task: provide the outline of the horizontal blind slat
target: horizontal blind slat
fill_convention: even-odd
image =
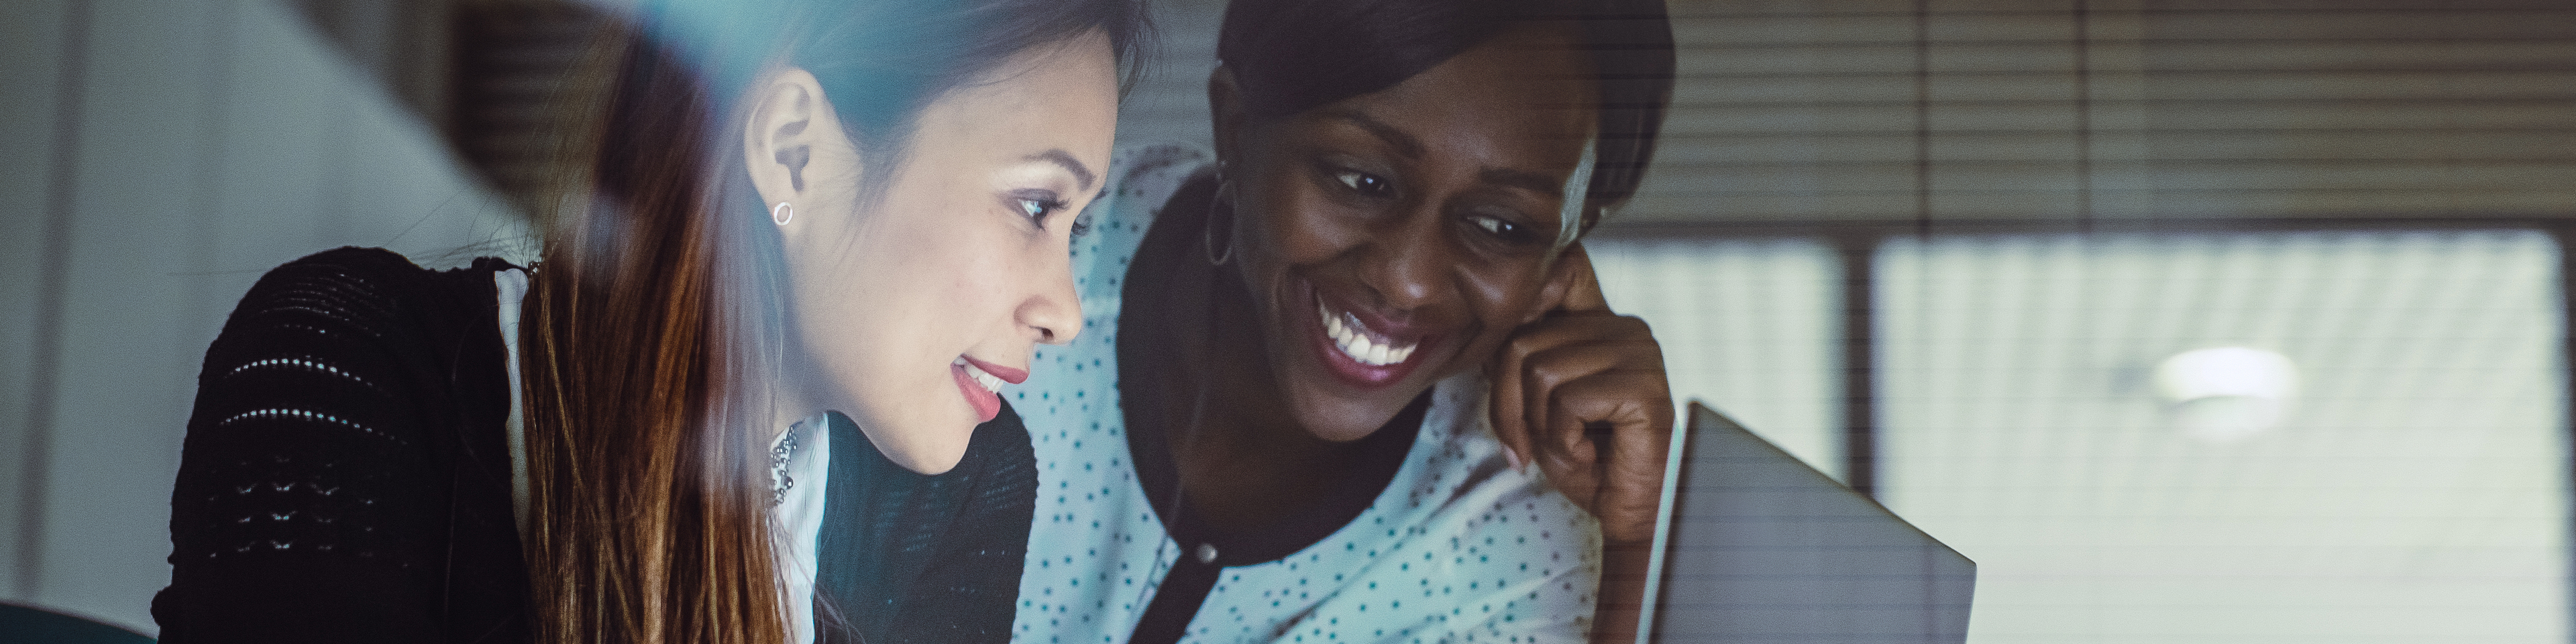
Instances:
[[[1933,39],[1918,52],[1912,1],[1675,2],[1679,77],[1660,152],[1646,186],[1612,224],[1634,222],[2069,218],[2082,209],[2080,164],[2090,164],[2094,211],[2105,217],[2387,217],[2576,215],[2576,88],[2576,5],[2513,0],[2440,2],[2434,0],[2093,2],[2088,24],[2078,24],[2073,1],[1933,2],[1924,26]],[[1917,62],[1929,66],[1928,97],[1917,96]],[[1928,145],[1929,168],[1915,168],[1917,135]],[[1915,212],[1916,189],[1927,189],[1932,212]]]

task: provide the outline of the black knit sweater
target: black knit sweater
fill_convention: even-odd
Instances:
[[[164,642],[521,642],[531,638],[527,573],[514,526],[506,429],[509,395],[492,275],[509,264],[485,258],[464,269],[431,272],[384,250],[345,248],[298,259],[263,276],[232,314],[206,357],[172,500],[172,582],[152,603]],[[1006,406],[1004,417],[977,429],[960,466],[939,476],[918,475],[888,461],[843,419],[835,423],[818,584],[819,641],[1006,641],[1035,497],[1035,466],[1027,433]]]

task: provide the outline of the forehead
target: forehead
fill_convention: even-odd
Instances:
[[[1115,127],[1117,82],[1116,62],[1105,37],[1093,35],[1027,49],[943,95],[924,108],[916,123],[915,144],[930,140],[967,144],[991,156],[1019,159],[1036,150],[1063,148],[1095,166],[1105,164],[1109,139]]]
[[[1541,144],[1579,144],[1589,139],[1596,124],[1599,91],[1589,55],[1563,30],[1534,26],[1519,26],[1508,30],[1392,87],[1327,106],[1359,111],[1428,139],[1471,135]],[[1330,116],[1334,109],[1318,109],[1309,113]]]

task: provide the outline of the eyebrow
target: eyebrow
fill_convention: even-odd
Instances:
[[[1089,190],[1097,178],[1094,172],[1069,153],[1061,149],[1051,149],[1046,151],[1028,156],[1024,160],[1033,161],[1050,162],[1060,166],[1075,176],[1080,184],[1078,190]]]
[[[1345,108],[1329,108],[1319,112],[1322,117],[1346,121],[1362,128],[1393,146],[1404,156],[1419,158],[1425,149],[1418,139],[1394,127],[1356,110]],[[1479,179],[1488,183],[1519,188],[1550,196],[1562,196],[1563,188],[1561,182],[1540,173],[1510,168],[1485,168],[1478,173]]]
[[[1329,108],[1321,111],[1320,116],[1349,122],[1360,127],[1397,148],[1398,152],[1409,158],[1417,158],[1423,155],[1424,147],[1418,139],[1394,127],[1356,110],[1344,108]]]
[[[1563,197],[1563,182],[1552,179],[1542,174],[1525,170],[1506,168],[1485,168],[1478,173],[1479,179],[1485,182],[1519,188],[1544,195]]]

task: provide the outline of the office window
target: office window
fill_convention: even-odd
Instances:
[[[1608,301],[1618,312],[1639,316],[1651,323],[1663,351],[1677,406],[1700,399],[1829,476],[1843,477],[1839,325],[1840,269],[1831,247],[1810,239],[1783,238],[1735,240],[1596,240],[1587,242]]]
[[[1890,238],[1876,252],[1881,501],[1980,564],[1970,642],[2565,642],[2566,420],[2558,248],[2546,234],[2522,231],[1932,236]],[[2193,375],[2183,352],[2224,347],[2220,368]]]

